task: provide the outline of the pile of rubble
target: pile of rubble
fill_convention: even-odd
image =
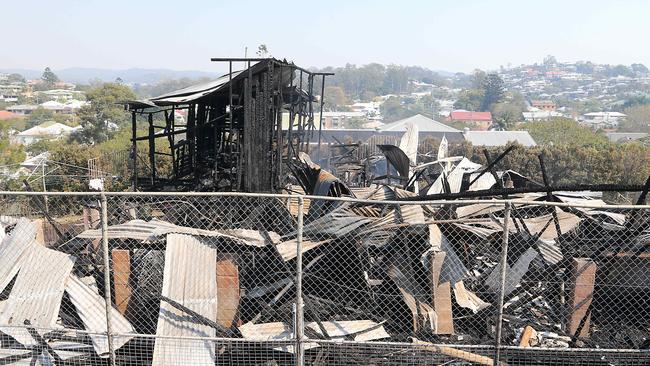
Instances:
[[[600,198],[584,193],[532,193],[514,196],[510,209],[490,197],[470,203],[461,200],[423,204],[405,202],[418,196],[408,186],[375,185],[352,189],[303,155],[290,165],[300,191],[317,196],[354,197],[359,200],[305,199],[301,246],[305,352],[323,358],[321,341],[385,341],[413,343],[414,350],[433,352],[461,362],[492,363],[491,357],[439,344],[495,345],[501,294],[504,298],[502,344],[531,348],[650,348],[648,268],[650,264],[650,216],[643,210],[610,210]],[[122,363],[161,364],[186,363],[212,365],[245,358],[236,347],[216,347],[212,341],[200,339],[217,337],[268,342],[256,361],[280,360],[295,352],[296,274],[299,235],[297,199],[213,196],[134,201],[111,198],[107,231],[98,228],[98,207],[90,201],[85,210],[92,217],[83,233],[63,238],[48,248],[39,237],[38,224],[25,218],[2,217],[0,252],[0,364],[34,359],[43,364],[105,363],[111,348]],[[488,170],[460,157],[437,162],[444,170],[425,191],[461,192],[465,190],[533,184],[514,172],[483,174]],[[110,254],[110,268],[103,262],[101,240],[107,237]],[[111,295],[109,309],[105,303],[107,271]],[[534,204],[545,199],[573,206]],[[112,348],[107,340],[107,319],[111,323]],[[507,236],[508,250],[502,263],[502,249]],[[156,335],[155,341],[146,342],[141,335]],[[188,339],[180,346],[174,337]],[[503,263],[506,275],[502,285]]]

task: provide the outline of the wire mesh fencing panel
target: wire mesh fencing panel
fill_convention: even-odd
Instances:
[[[313,336],[327,340],[388,341],[422,345],[452,344],[495,345],[494,333],[499,308],[495,305],[499,287],[484,286],[483,279],[495,271],[502,239],[501,222],[505,207],[503,203],[487,203],[475,208],[452,202],[444,205],[433,203],[394,204],[377,201],[356,201],[346,202],[311,199],[303,230],[303,292],[305,304],[305,329],[313,331]],[[479,209],[484,217],[469,219],[465,217]]]
[[[650,298],[649,246],[650,242],[650,210],[646,207],[627,208],[606,206],[594,207],[582,207],[578,205],[554,205],[545,203],[521,204],[513,203],[509,229],[509,240],[503,289],[504,295],[502,345],[554,349],[557,355],[570,358],[571,351],[578,349],[607,350],[646,350],[639,352],[624,352],[620,358],[612,358],[615,352],[596,351],[576,353],[575,361],[585,363],[608,359],[614,364],[641,364],[648,361],[650,342],[650,309],[647,305]],[[517,350],[501,355],[507,358]]]
[[[108,353],[105,301],[101,294],[104,290],[101,274],[104,268],[101,258],[96,257],[92,243],[85,243],[75,239],[78,234],[96,224],[99,219],[99,199],[91,196],[59,197],[48,197],[41,195],[2,195],[2,207],[21,207],[29,209],[22,211],[4,210],[0,219],[0,363],[51,364],[61,364],[70,360],[99,360]]]
[[[294,338],[296,292],[294,267],[282,257],[296,251],[297,221],[291,213],[292,200],[269,197],[170,195],[166,196],[108,197],[108,231],[113,291],[113,300],[121,315],[133,328],[115,329],[119,334],[132,332],[154,336],[156,342],[138,342],[126,345],[117,351],[116,360],[120,360],[122,355],[135,352],[157,364],[213,364],[219,357],[211,343],[199,339],[230,338],[245,338],[249,340],[278,341],[277,348],[292,352],[295,346],[284,346]],[[94,231],[92,237],[101,237],[101,231]],[[187,338],[201,338],[192,342]],[[177,347],[179,338],[183,346]]]
[[[650,365],[649,274],[650,215],[648,207],[598,206],[515,201],[395,202],[411,194],[397,189],[379,189],[366,196],[372,200],[236,194],[4,194],[0,198],[0,364],[173,365],[365,365],[474,364],[547,365],[568,364],[601,365]]]

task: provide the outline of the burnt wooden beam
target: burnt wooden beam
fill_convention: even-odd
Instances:
[[[137,161],[137,154],[138,156],[137,147],[137,116],[135,112],[132,112],[132,120],[131,118],[132,126],[132,144],[133,166],[133,174],[132,178],[133,188],[133,192],[137,191],[138,184]]]
[[[551,202],[553,197],[545,166],[543,156],[541,153],[538,157],[544,185],[546,189],[547,197],[547,201]],[[558,216],[555,207],[551,207],[553,219],[557,235],[558,243],[559,244],[561,234],[562,235]]]
[[[156,170],[155,147],[155,131],[153,121],[153,116],[151,113],[148,115],[149,133],[148,139],[149,145],[149,161],[151,169],[151,181],[152,187],[155,183],[156,175]]]
[[[420,196],[396,198],[397,201],[416,201],[439,200],[488,197],[493,196],[500,196],[504,194],[508,195],[525,193],[545,193],[548,189],[545,187],[522,187],[518,188],[494,189],[471,191],[467,191],[455,193],[443,193]],[[606,192],[639,192],[645,189],[643,185],[600,184],[574,184],[572,185],[563,185],[551,186],[551,190],[556,191],[566,191],[570,192],[583,191]]]
[[[486,168],[482,170],[480,174],[475,177],[468,185],[468,190],[474,182],[475,182],[483,175],[487,172],[491,171],[495,165],[501,161],[509,152],[513,150],[515,146],[514,145],[510,145],[505,151],[498,156],[495,160],[488,164]]]

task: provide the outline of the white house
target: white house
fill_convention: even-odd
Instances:
[[[53,140],[62,138],[67,136],[79,129],[81,129],[82,126],[72,127],[52,121],[48,121],[14,135],[14,140],[18,143],[25,145],[28,145],[41,140]]]
[[[593,112],[591,113],[584,114],[581,122],[587,125],[594,127],[617,127],[619,124],[619,122],[627,117],[625,114],[618,112]]]

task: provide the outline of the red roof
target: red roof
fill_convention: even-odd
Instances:
[[[450,115],[450,119],[454,121],[456,120],[465,121],[492,121],[492,116],[490,112],[483,112],[461,111],[452,111]]]
[[[8,111],[2,110],[0,110],[0,120],[3,120],[17,118],[21,116],[19,115]]]

